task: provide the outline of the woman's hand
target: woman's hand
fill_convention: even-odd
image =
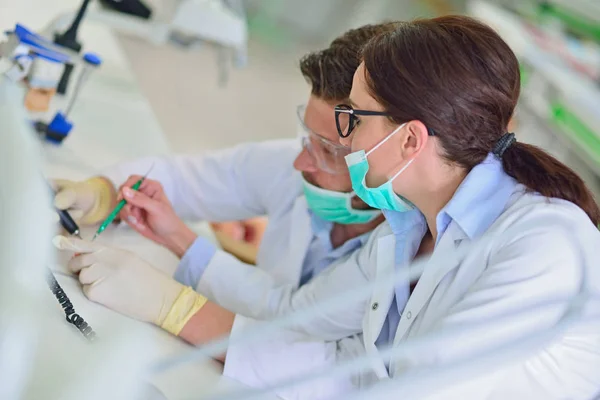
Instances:
[[[119,216],[135,230],[147,238],[166,247],[180,258],[181,258],[196,239],[197,235],[177,216],[160,183],[149,179],[144,180],[137,192],[130,188],[142,177],[133,175],[119,188],[119,199],[124,198],[127,202]]]

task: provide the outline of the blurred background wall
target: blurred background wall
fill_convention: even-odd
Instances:
[[[196,46],[186,49],[174,45],[157,47],[143,40],[120,34],[120,39],[126,50],[142,88],[152,104],[161,124],[177,151],[188,152],[225,147],[247,140],[259,140],[296,135],[295,107],[306,99],[308,89],[297,67],[299,58],[306,52],[323,48],[338,35],[351,28],[388,19],[408,19],[464,11],[464,0],[445,1],[393,0],[244,0],[249,26],[250,37],[247,67],[232,72],[227,86],[221,89],[216,82],[217,69],[212,53]],[[163,9],[170,0],[152,0],[147,3]],[[157,81],[156,76],[166,77]]]

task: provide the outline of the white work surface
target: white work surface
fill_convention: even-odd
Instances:
[[[84,51],[93,51],[102,57],[103,63],[100,69],[94,71],[85,85],[69,118],[76,125],[62,146],[44,145],[46,176],[72,179],[81,179],[100,172],[103,168],[116,162],[136,157],[169,153],[169,147],[148,103],[139,90],[123,53],[113,34],[106,28],[95,23],[85,22],[79,38],[84,44]],[[72,302],[76,311],[91,325],[98,335],[97,343],[104,346],[108,345],[107,353],[119,353],[119,347],[111,348],[110,343],[116,343],[124,331],[135,331],[141,342],[152,343],[151,360],[157,361],[189,351],[192,346],[152,325],[134,321],[86,299],[82,292],[78,281],[66,272],[66,254],[60,254],[56,264],[52,266],[58,281]],[[221,378],[221,366],[213,360],[205,359],[178,367],[160,375],[155,375],[149,380],[169,399],[198,398],[221,388],[228,390],[244,388],[237,383]],[[125,226],[109,228],[97,241],[107,243],[136,252],[156,267],[168,273],[172,273],[178,260],[166,250],[150,242]],[[57,323],[63,324],[64,330],[45,346],[48,357],[56,357],[64,351],[77,351],[78,346],[88,345],[78,331],[65,321],[63,311],[51,292],[47,291],[48,312],[53,313]],[[17,21],[29,26],[24,9],[11,2],[12,8],[4,8],[0,27],[8,28]],[[196,226],[198,232],[214,239],[207,224]],[[47,18],[58,11],[56,7],[58,2],[52,2],[54,13],[46,14],[37,9],[36,17],[43,15]],[[52,107],[62,107],[65,103],[57,98]],[[32,24],[31,28],[37,30],[42,26]],[[83,231],[84,237],[89,237],[90,231]]]

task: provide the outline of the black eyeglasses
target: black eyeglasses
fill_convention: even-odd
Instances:
[[[358,115],[367,116],[383,116],[390,117],[390,113],[375,111],[363,110],[355,109],[351,106],[346,104],[340,104],[335,107],[335,117],[337,130],[340,137],[347,138],[352,132],[359,121],[357,117]],[[427,128],[429,136],[435,136],[435,132],[431,129]]]
[[[384,112],[364,110],[353,109],[351,105],[341,104],[335,107],[335,117],[337,130],[340,137],[344,138],[348,137],[356,126],[358,121],[357,115],[368,116],[390,116],[388,113]]]

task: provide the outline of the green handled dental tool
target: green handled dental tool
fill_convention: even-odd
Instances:
[[[94,241],[116,218],[126,204],[127,203],[125,199],[122,199],[115,208],[108,216],[100,226],[94,235],[91,241]],[[147,173],[134,184],[131,188],[132,190],[137,191],[152,169],[153,165],[152,165]]]

